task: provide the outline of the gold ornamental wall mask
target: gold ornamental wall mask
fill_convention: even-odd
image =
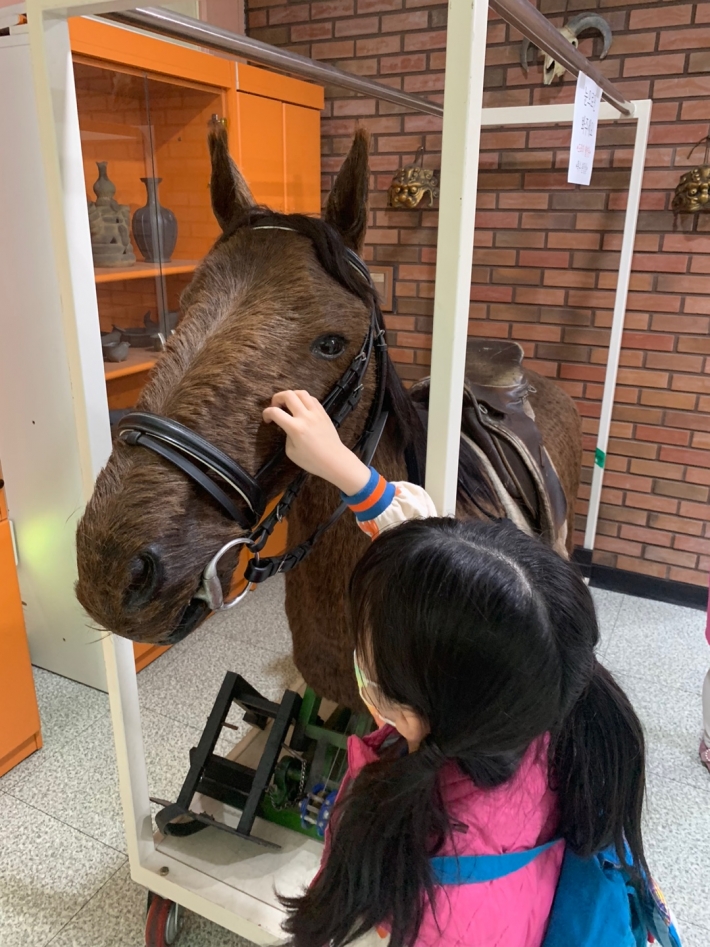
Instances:
[[[413,163],[399,169],[396,174],[388,191],[388,205],[393,208],[413,209],[418,207],[428,196],[428,206],[432,207],[439,195],[439,180],[435,171],[423,167],[424,147],[418,149]]]
[[[693,168],[682,175],[676,188],[671,207],[675,214],[695,214],[703,212],[710,212],[710,134],[695,144],[689,153],[688,159],[698,146],[706,143],[704,163]]]

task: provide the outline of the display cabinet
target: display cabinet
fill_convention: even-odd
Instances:
[[[4,225],[0,240],[0,270],[5,296],[0,321],[0,440],[20,555],[19,578],[33,663],[95,687],[107,686],[100,637],[93,633],[73,594],[76,576],[74,533],[87,490],[87,469],[95,473],[108,446],[110,413],[133,408],[167,337],[180,320],[180,295],[219,231],[210,208],[207,130],[213,114],[227,120],[232,151],[257,201],[286,212],[320,213],[320,116],[324,91],[319,87],[88,17],[71,19],[58,46],[67,50],[53,61],[53,107],[58,109],[67,134],[58,171],[71,196],[61,215],[52,216],[26,34],[22,26],[0,37],[0,82],[15,93],[0,100],[0,124],[6,135],[0,155],[0,183]],[[82,327],[80,392],[72,375],[74,355],[65,335],[76,305]],[[155,658],[163,649],[139,645],[134,648],[138,670]],[[67,228],[70,258],[57,259],[57,228]],[[275,532],[269,552],[279,552],[285,542],[285,529]],[[86,410],[94,446],[82,440]],[[37,279],[37,260],[43,260],[43,279]],[[64,62],[74,75],[67,84]]]
[[[213,114],[227,119],[233,152],[258,201],[279,210],[319,213],[320,203],[319,110],[322,106],[322,91],[317,87],[88,20],[70,21],[76,93],[90,221],[109,408],[118,411],[132,406],[166,339],[179,320],[179,299],[197,264],[219,234],[207,187],[210,169],[206,140],[208,123]]]
[[[151,71],[135,65],[135,50],[122,49],[122,30],[80,19],[71,24],[74,74],[104,362],[109,409],[118,410],[132,408],[149,372],[179,320],[179,299],[195,268],[219,232],[211,210],[207,186],[210,170],[205,136],[211,115],[217,115],[235,123],[231,64],[206,62],[172,63],[179,76],[164,73],[172,65],[144,52],[142,60],[151,64]]]
[[[0,471],[0,777],[42,746],[40,723],[24,622],[21,598],[17,578],[14,545],[11,524],[9,520],[1,468]]]

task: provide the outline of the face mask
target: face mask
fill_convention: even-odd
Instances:
[[[394,721],[382,716],[368,699],[366,692],[367,688],[377,691],[377,685],[365,677],[358,663],[356,654],[354,651],[354,667],[357,684],[360,697],[377,723],[387,723],[396,729],[396,725]]]

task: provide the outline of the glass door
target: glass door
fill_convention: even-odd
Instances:
[[[124,410],[134,407],[148,374],[180,320],[180,296],[198,264],[220,232],[211,210],[209,190],[210,164],[207,143],[208,121],[213,114],[224,115],[223,90],[76,57],[74,67],[93,258],[108,399],[113,423]]]

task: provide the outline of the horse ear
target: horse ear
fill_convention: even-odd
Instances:
[[[229,152],[227,131],[223,121],[213,116],[209,126],[208,143],[212,167],[210,186],[213,212],[222,230],[226,230],[231,223],[244,215],[255,203],[248,186],[231,157]]]
[[[361,255],[367,228],[369,177],[369,163],[368,156],[370,141],[369,134],[360,128],[356,133],[349,152],[337,176],[326,205],[325,220],[341,234],[346,245]]]

